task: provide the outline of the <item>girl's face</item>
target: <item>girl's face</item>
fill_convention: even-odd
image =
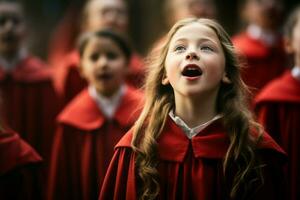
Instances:
[[[128,17],[127,8],[124,1],[122,0],[92,0],[88,8],[87,19],[85,27],[86,31],[96,31],[101,28],[108,28],[121,32],[126,32],[128,24]]]
[[[124,81],[128,69],[127,64],[127,60],[123,52],[116,43],[112,40],[108,38],[102,37],[93,37],[88,41],[81,59],[81,71],[83,75],[90,84],[96,87],[97,91],[103,95],[107,96],[111,96],[118,90],[120,86]]]
[[[288,53],[294,54],[295,59],[295,65],[300,66],[300,15],[299,13],[297,22],[293,29],[292,35],[290,39],[288,39],[287,47]]]
[[[225,76],[225,57],[218,37],[212,29],[199,23],[195,22],[181,28],[176,32],[171,40],[165,62],[166,76],[161,83],[166,84],[170,83],[173,88],[175,96],[180,95],[191,97],[192,96],[197,96],[209,92],[213,92],[217,94],[221,81]]]
[[[22,17],[21,9],[20,6],[14,3],[0,3],[0,53],[13,53],[17,51],[23,38],[25,33],[25,29]]]
[[[201,18],[199,17],[208,18],[214,18],[216,13],[214,2],[211,0],[170,0],[173,2],[173,6],[175,13],[174,12],[175,21],[188,17],[194,17]]]
[[[276,30],[282,19],[283,7],[283,5],[282,0],[248,0],[248,1],[245,8],[245,13],[247,20],[251,23],[253,23],[265,29]]]

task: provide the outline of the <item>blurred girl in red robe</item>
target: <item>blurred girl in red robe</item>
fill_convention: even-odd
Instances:
[[[139,112],[137,110],[142,99],[142,94],[124,83],[128,70],[131,53],[129,46],[121,36],[114,32],[106,30],[100,30],[100,31],[87,34],[81,39],[79,47],[79,51],[81,59],[80,64],[80,70],[82,75],[90,85],[74,98],[58,116],[58,128],[55,135],[52,158],[52,164],[49,176],[48,199],[74,199],[86,200],[97,199],[102,182],[110,160],[113,154],[113,149],[115,145],[119,140],[129,129],[137,118]]]
[[[284,152],[260,127],[252,118],[246,104],[246,87],[239,75],[240,66],[235,55],[233,46],[228,35],[218,23],[208,19],[197,19],[193,18],[180,21],[176,23],[168,34],[166,43],[153,59],[150,65],[145,87],[146,97],[144,108],[134,127],[124,136],[116,146],[115,152],[104,180],[99,199],[103,200],[112,199],[195,199],[199,200],[248,199],[284,199],[283,188],[282,165],[285,159]]]
[[[290,70],[288,70],[280,77],[271,82],[260,92],[255,100],[255,109],[258,115],[258,119],[265,127],[267,131],[271,133],[273,138],[281,145],[288,154],[289,158],[289,163],[287,171],[287,174],[289,186],[288,194],[292,200],[300,199],[300,176],[299,172],[300,164],[300,137],[299,133],[300,127],[300,54],[300,6],[298,6],[288,19],[285,29],[286,43],[286,48],[287,52],[293,55],[294,67]]]
[[[125,0],[89,0],[85,5],[82,12],[81,26],[80,35],[88,32],[97,31],[98,29],[107,28],[123,34],[127,34],[129,18],[128,7]],[[57,66],[55,66],[55,72],[54,81],[56,89],[61,98],[63,106],[67,103],[87,85],[86,81],[82,79],[78,70],[80,57],[77,49],[73,49],[70,53],[65,56]],[[132,57],[130,59],[129,68],[126,81],[133,86],[138,87],[141,83],[143,79],[143,67],[142,60],[137,53],[133,53]]]
[[[48,160],[52,143],[56,114],[58,109],[57,100],[52,82],[52,73],[45,63],[38,58],[28,53],[24,44],[26,35],[26,20],[20,4],[14,1],[1,1],[0,4],[0,90],[2,97],[2,114],[3,123],[7,124],[14,130],[20,133],[21,137],[36,149],[44,159],[45,168],[48,166]]]
[[[238,51],[244,58],[247,65],[242,72],[242,77],[246,84],[251,88],[254,95],[266,84],[273,79],[281,75],[285,69],[286,56],[284,49],[282,35],[280,32],[280,28],[283,17],[284,2],[281,0],[245,0],[242,9],[242,15],[246,24],[246,29],[233,37],[233,42]]]

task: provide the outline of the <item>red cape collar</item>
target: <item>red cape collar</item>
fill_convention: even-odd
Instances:
[[[300,103],[300,82],[294,79],[292,76],[290,71],[286,71],[282,76],[277,79],[276,79],[266,86],[257,96],[255,100],[255,104],[259,104],[265,102],[279,102],[277,101],[289,102]]]
[[[163,160],[179,162],[183,162],[187,153],[189,149],[189,145],[191,145],[194,157],[199,158],[222,159],[225,157],[229,144],[229,139],[223,127],[221,119],[217,120],[211,124],[203,130],[197,135],[191,139],[187,137],[180,127],[179,127],[169,118],[166,123],[164,130],[158,140],[158,149],[160,158]],[[285,154],[284,152],[269,135],[265,133],[259,146],[260,149],[271,149],[280,153],[281,154]],[[131,148],[131,143],[133,130],[131,129],[119,142],[116,146],[116,148],[120,147],[124,147]]]
[[[8,72],[4,71],[2,67],[0,65],[0,80],[4,80],[7,76],[11,76],[13,80],[19,81],[30,82],[47,80],[51,80],[51,73],[52,73],[50,68],[46,66],[47,65],[40,60],[34,57],[30,56],[29,56],[23,60],[10,72]]]
[[[34,163],[41,162],[42,158],[26,143],[19,137],[19,135],[11,131],[1,131],[0,134],[0,175],[1,175],[14,168],[18,166],[23,165],[29,163]]]
[[[62,112],[58,117],[57,121],[60,123],[69,125],[74,126],[80,129],[89,131],[97,129],[101,127],[105,122],[107,120],[103,114],[98,107],[96,103],[90,96],[87,89],[84,89]],[[118,122],[122,126],[128,127],[132,125],[138,117],[140,109],[137,107],[142,100],[142,94],[127,86],[126,94],[122,98],[121,103],[118,108],[113,119]]]

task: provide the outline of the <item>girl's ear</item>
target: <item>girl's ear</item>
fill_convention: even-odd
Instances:
[[[78,66],[78,70],[81,77],[84,78],[85,76],[84,75],[82,63],[80,62]]]
[[[227,84],[231,84],[232,82],[231,81],[226,74],[227,73],[225,73],[222,78],[222,82]]]
[[[164,85],[168,85],[170,83],[167,76],[165,75],[164,74],[164,78],[163,78],[161,83]]]
[[[294,53],[293,45],[292,44],[292,40],[286,37],[284,39],[284,47],[287,53],[290,54]]]

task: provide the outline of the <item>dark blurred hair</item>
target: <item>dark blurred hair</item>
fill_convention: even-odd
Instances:
[[[120,34],[108,29],[102,29],[95,32],[90,32],[83,35],[82,36],[79,41],[78,46],[80,57],[82,57],[87,44],[90,40],[91,39],[95,37],[98,38],[106,38],[110,39],[117,44],[117,45],[121,50],[124,54],[127,60],[129,61],[131,57],[132,51],[128,41],[127,41],[126,37]]]

